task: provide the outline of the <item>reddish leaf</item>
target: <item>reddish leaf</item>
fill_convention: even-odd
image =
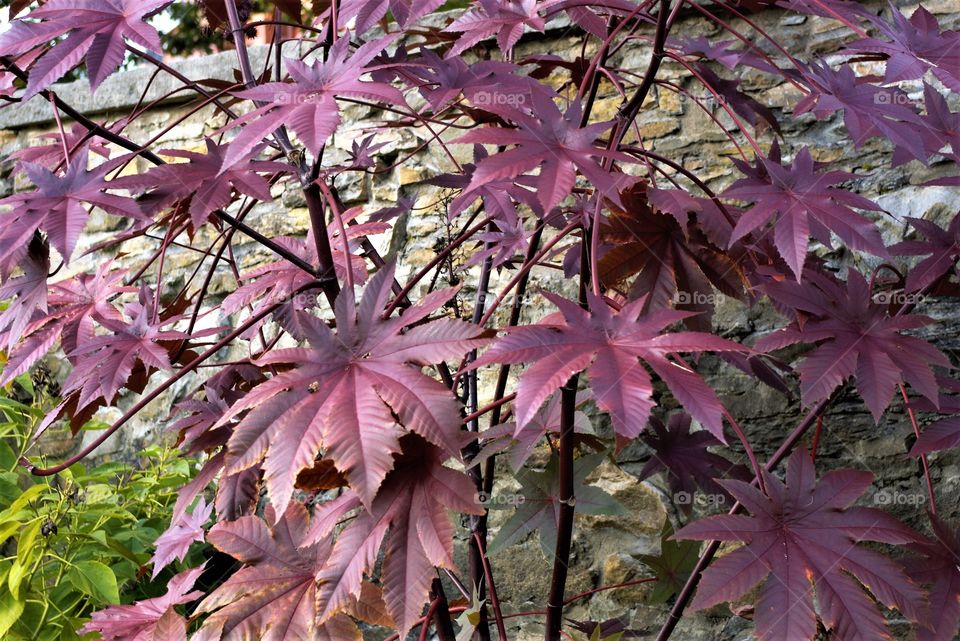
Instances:
[[[897,255],[926,256],[907,273],[906,291],[915,292],[925,289],[945,275],[954,272],[956,258],[960,253],[960,216],[954,216],[946,231],[932,222],[916,218],[907,218],[910,224],[925,237],[925,240],[910,240],[901,242],[891,247],[891,252]]]
[[[48,309],[48,292],[47,279],[50,268],[49,253],[49,246],[39,234],[34,234],[22,259],[17,262],[22,274],[12,278],[6,278],[0,289],[0,299],[11,300],[8,307],[0,315],[0,334],[5,336],[7,350],[21,339],[28,325],[38,317],[46,316]]]
[[[0,385],[5,385],[15,377],[25,372],[49,351],[59,339],[64,351],[70,354],[81,344],[93,339],[94,323],[121,322],[123,317],[120,312],[109,302],[114,293],[134,291],[131,287],[121,287],[116,284],[125,275],[123,270],[112,270],[113,264],[109,261],[100,265],[95,275],[81,274],[74,278],[51,284],[47,301],[49,312],[32,321],[25,329],[25,336],[11,351],[0,381]],[[7,339],[13,342],[20,338],[12,334]]]
[[[359,641],[360,635],[354,624],[345,617],[335,617],[320,624],[317,618],[317,574],[328,560],[331,549],[328,540],[304,546],[303,537],[308,525],[307,511],[300,503],[292,503],[272,528],[257,516],[244,516],[234,521],[217,523],[208,534],[209,541],[220,550],[240,560],[246,565],[205,598],[196,611],[209,615],[193,641],[241,641],[249,638],[264,641],[301,641],[308,638],[323,641]]]
[[[241,284],[223,300],[222,306],[224,313],[233,314],[250,305],[254,314],[264,307],[289,299],[288,310],[277,311],[276,316],[289,317],[293,310],[303,310],[312,307],[317,295],[306,290],[294,298],[294,292],[315,280],[311,274],[285,260],[281,260],[261,265],[241,274]],[[278,245],[312,264],[317,264],[316,245],[310,240],[283,236],[273,239]],[[346,227],[350,250],[355,250],[366,235],[384,232],[390,227],[381,223],[365,223]],[[329,230],[336,274],[342,278],[346,272],[347,262],[338,233]],[[355,283],[364,283],[367,278],[366,265],[362,257],[351,253],[350,263]]]
[[[52,140],[49,144],[25,147],[10,154],[10,158],[15,158],[20,161],[38,164],[52,171],[64,161],[64,145],[69,150],[73,150],[86,138],[89,150],[105,158],[109,158],[109,149],[106,143],[98,140],[96,136],[88,137],[89,133],[86,127],[79,123],[74,123],[69,131],[65,131],[65,137],[58,132],[40,134],[39,138]]]
[[[950,154],[955,162],[960,158],[960,113],[951,112],[944,96],[928,83],[924,83],[924,98],[926,114],[921,116],[922,124],[914,130],[923,138],[928,154],[932,155],[942,150],[946,144],[950,145]],[[944,184],[956,184],[957,177],[938,179],[930,182],[931,185]]]
[[[747,282],[739,266],[724,252],[711,243],[697,227],[688,223],[686,210],[679,216],[654,212],[647,200],[645,184],[632,187],[621,196],[626,209],[614,209],[601,231],[601,237],[610,247],[599,260],[599,271],[602,282],[609,287],[622,283],[635,275],[630,291],[630,298],[646,297],[648,309],[671,307],[698,312],[689,322],[697,324],[696,329],[709,331],[715,296],[714,288],[731,297],[741,297]]]
[[[319,60],[309,65],[296,58],[286,58],[286,68],[295,82],[291,83],[272,82],[238,92],[236,96],[266,103],[231,123],[229,127],[245,124],[244,128],[230,144],[223,160],[223,167],[230,167],[245,158],[262,140],[283,124],[295,132],[308,150],[315,156],[341,122],[335,97],[347,97],[377,100],[392,104],[404,104],[403,96],[396,88],[382,83],[360,81],[366,66],[394,40],[396,36],[389,36],[363,44],[351,55],[349,50],[350,38],[347,33],[333,45],[325,62]]]
[[[493,268],[500,268],[524,257],[528,250],[529,245],[528,240],[533,232],[527,229],[522,218],[518,216],[515,209],[503,209],[501,217],[493,222],[496,229],[474,235],[474,239],[483,244],[483,248],[473,253],[466,263],[464,267],[481,264],[489,257]]]
[[[228,146],[215,144],[210,138],[205,138],[207,153],[163,149],[162,154],[171,157],[184,158],[188,162],[159,165],[142,174],[115,179],[112,185],[140,192],[152,190],[141,202],[148,213],[154,213],[169,206],[176,201],[188,201],[191,220],[194,229],[199,228],[212,212],[227,206],[231,202],[232,190],[263,202],[272,200],[269,181],[257,172],[281,173],[290,170],[289,164],[272,161],[251,161],[241,157],[228,166],[224,159]]]
[[[480,198],[487,212],[496,216],[495,221],[499,225],[502,220],[506,228],[513,228],[512,222],[519,217],[517,203],[526,205],[538,216],[543,217],[543,210],[537,194],[530,189],[536,179],[527,175],[516,179],[510,178],[489,181],[474,189],[467,189],[473,179],[478,164],[490,156],[482,145],[476,144],[474,148],[475,163],[464,164],[463,174],[444,174],[426,182],[440,187],[461,190],[460,194],[450,203],[448,216],[452,219],[464,212],[470,204]]]
[[[734,160],[741,172],[749,176],[736,182],[723,193],[725,197],[753,202],[753,206],[747,210],[737,222],[732,235],[731,244],[774,219],[774,244],[799,282],[807,256],[808,236],[812,236],[825,246],[832,247],[830,232],[834,232],[852,249],[867,251],[882,256],[888,255],[878,231],[874,224],[850,208],[878,210],[878,206],[864,197],[830,186],[853,175],[844,172],[834,171],[819,173],[808,149],[804,148],[797,155],[793,163],[783,165],[779,160],[779,153],[776,149],[771,158],[760,158],[753,168],[740,161]]]
[[[260,498],[261,478],[261,470],[258,466],[241,471],[236,474],[224,475],[218,485],[215,504],[218,516],[224,519],[235,519],[253,513],[257,506]]]
[[[922,432],[909,452],[910,456],[915,457],[934,452],[954,448],[960,445],[960,416],[951,416],[937,421],[924,427]]]
[[[906,572],[913,580],[921,584],[930,586],[929,597],[929,618],[924,619],[917,628],[917,641],[950,641],[955,638],[960,624],[960,533],[931,513],[930,519],[934,537],[907,545],[915,553],[901,561]]]
[[[539,91],[531,95],[533,114],[508,107],[498,110],[518,124],[516,129],[488,127],[470,132],[454,141],[460,143],[478,143],[517,146],[512,149],[491,155],[478,163],[466,192],[471,192],[493,181],[505,178],[513,179],[538,167],[540,171],[535,184],[544,211],[549,211],[573,190],[577,169],[590,181],[593,187],[616,203],[620,202],[617,177],[624,175],[610,173],[598,164],[594,158],[611,158],[630,163],[630,157],[620,152],[611,151],[595,146],[596,139],[612,126],[612,121],[579,127],[582,109],[578,102],[574,102],[566,113],[561,112],[552,100]]]
[[[640,437],[653,449],[653,454],[638,476],[641,481],[660,471],[665,471],[669,487],[675,494],[685,493],[689,496],[694,495],[698,488],[711,495],[726,495],[726,491],[714,479],[749,480],[752,476],[747,468],[707,449],[720,443],[709,432],[703,431],[690,432],[691,418],[687,413],[677,412],[671,415],[667,427],[656,417],[649,418],[653,433],[647,432]],[[681,509],[689,514],[693,505],[691,501],[683,502],[675,501]]]
[[[103,179],[112,162],[87,171],[88,150],[84,149],[75,155],[63,176],[57,176],[42,166],[29,163],[20,163],[31,182],[37,186],[37,191],[15,194],[0,201],[0,205],[13,205],[13,211],[5,216],[0,224],[0,262],[25,245],[38,229],[46,233],[51,243],[66,261],[70,260],[80,235],[87,221],[88,214],[81,204],[94,205],[113,215],[146,220],[137,203],[131,199],[110,194],[102,191],[115,187]]]
[[[703,36],[698,36],[674,44],[680,48],[685,55],[698,57],[717,62],[732,72],[741,64],[748,64],[754,67],[771,70],[771,65],[749,50],[740,50],[732,49],[730,45],[737,45],[739,41],[729,40],[713,43]]]
[[[479,0],[475,5],[462,14],[444,30],[449,32],[462,33],[448,55],[455,56],[470,48],[482,40],[496,34],[497,44],[502,52],[509,54],[526,28],[540,32],[544,30],[546,21],[539,16],[539,9],[554,3],[549,0],[542,2],[535,0]]]
[[[720,208],[717,201],[709,198],[703,198],[693,197],[685,191],[680,189],[662,189],[647,187],[647,197],[651,205],[662,213],[669,214],[675,218],[679,224],[688,222],[691,217],[702,230],[710,241],[719,246],[724,247],[728,245],[733,226],[733,221],[726,216],[737,209],[729,206],[725,207],[726,213]]]
[[[868,38],[857,41],[847,46],[852,50],[883,53],[887,55],[885,82],[890,83],[919,78],[930,69],[943,83],[954,91],[960,91],[960,33],[950,30],[941,31],[937,18],[922,6],[918,6],[909,19],[891,4],[892,22],[888,22],[877,16],[866,14],[885,39]]]
[[[419,89],[422,96],[428,101],[435,112],[439,112],[461,95],[471,97],[471,101],[481,108],[484,101],[498,94],[504,96],[511,95],[520,100],[519,93],[508,93],[509,89],[522,91],[531,87],[542,86],[535,82],[527,81],[521,76],[513,74],[519,69],[512,63],[496,61],[481,61],[471,64],[459,57],[442,58],[432,51],[425,48],[421,50],[419,64],[411,66],[410,71],[425,82]]]
[[[158,620],[148,641],[187,641],[187,621],[174,610],[171,608]]]
[[[147,368],[167,369],[171,367],[166,347],[158,342],[186,338],[182,332],[165,330],[161,328],[172,321],[155,321],[154,316],[154,301],[152,292],[143,285],[138,302],[127,305],[126,310],[131,319],[131,323],[105,318],[101,321],[111,334],[91,338],[77,347],[70,355],[76,358],[76,365],[64,383],[63,394],[67,396],[75,392],[79,394],[78,403],[81,408],[100,398],[111,402],[121,387],[126,386],[138,362]]]
[[[386,16],[388,9],[400,27],[405,29],[411,26],[414,21],[435,10],[443,4],[444,0],[345,0],[341,10],[340,19],[348,20],[356,16],[357,20],[355,28],[358,34],[363,34]]]
[[[539,324],[512,328],[475,362],[473,367],[494,363],[534,362],[521,377],[515,403],[517,422],[521,428],[529,422],[543,402],[575,373],[585,370],[590,378],[590,389],[599,407],[610,414],[616,433],[631,439],[641,434],[654,405],[652,380],[641,361],[652,369],[666,384],[687,411],[724,442],[721,405],[714,393],[698,375],[669,358],[671,352],[746,351],[743,347],[715,336],[698,332],[660,333],[666,326],[690,316],[688,312],[661,310],[641,314],[646,301],[643,297],[614,312],[604,300],[589,294],[590,312],[574,303],[549,293],[542,293],[562,311],[563,322],[546,319]]]
[[[779,123],[773,113],[769,108],[743,92],[739,89],[740,81],[723,79],[705,65],[699,63],[696,68],[701,82],[718,94],[731,110],[752,126],[757,127],[761,119],[767,125],[779,133],[780,129]],[[769,69],[769,64],[762,62],[755,62],[754,66]]]
[[[379,318],[390,292],[394,270],[392,265],[381,269],[368,285],[359,306],[348,291],[338,297],[336,305],[336,334],[320,319],[304,314],[299,315],[309,347],[273,351],[260,360],[260,365],[293,365],[293,369],[279,374],[261,384],[232,407],[223,420],[228,420],[243,410],[254,408],[240,423],[229,442],[228,472],[235,473],[265,458],[265,481],[273,503],[279,508],[286,508],[298,471],[312,465],[321,446],[368,507],[389,470],[404,430],[417,432],[452,455],[458,455],[460,447],[460,418],[457,403],[449,389],[419,371],[423,365],[462,355],[485,342],[480,328],[460,320],[442,319],[411,327],[441,307],[455,292],[448,290],[432,294],[398,318],[383,320]]]
[[[186,555],[192,542],[204,542],[204,532],[203,525],[209,520],[214,505],[207,505],[205,498],[201,497],[190,514],[184,514],[171,523],[170,527],[155,540],[156,549],[152,558],[153,568],[152,578],[155,579],[159,572],[176,558],[182,561]]]
[[[447,514],[448,508],[466,514],[479,514],[483,511],[476,500],[476,490],[467,476],[441,465],[446,453],[411,433],[401,439],[401,453],[368,511],[361,511],[338,535],[329,559],[318,575],[320,586],[317,605],[321,621],[326,621],[338,612],[349,611],[354,598],[362,588],[362,575],[372,571],[384,539],[385,553],[381,576],[386,607],[403,637],[421,616],[437,566],[453,568],[453,526]],[[336,507],[325,521],[335,523],[339,516],[359,505],[359,500],[350,491],[334,501]],[[329,528],[317,530],[307,540],[328,535]],[[325,504],[314,518],[320,518],[324,512]]]
[[[380,588],[372,583],[363,581],[358,597],[346,610],[349,616],[369,624],[392,628],[396,625],[389,613]]]
[[[884,298],[872,297],[866,281],[859,272],[849,269],[845,287],[824,273],[806,270],[804,283],[781,282],[765,286],[764,290],[776,301],[802,313],[803,318],[759,341],[756,346],[758,350],[768,351],[800,342],[816,344],[816,348],[806,356],[797,368],[800,375],[802,401],[809,406],[826,398],[850,376],[855,376],[858,390],[877,422],[889,404],[896,385],[901,382],[910,384],[917,392],[936,403],[939,391],[932,366],[950,367],[947,357],[928,342],[902,333],[934,323],[929,317],[911,314],[891,315]]]
[[[890,638],[882,614],[876,609],[864,588],[881,604],[897,609],[915,621],[924,615],[923,595],[896,563],[876,552],[855,544],[861,541],[901,544],[916,542],[917,534],[879,509],[849,507],[869,486],[874,476],[867,472],[844,470],[828,472],[818,483],[810,455],[799,447],[788,460],[786,483],[770,474],[765,474],[767,496],[744,481],[718,481],[751,512],[751,516],[718,515],[695,521],[676,532],[675,539],[737,541],[746,544],[714,561],[703,575],[692,608],[701,609],[740,598],[758,583],[763,583],[756,601],[755,632],[761,641],[810,641],[817,632],[814,596],[819,607],[820,619],[838,641],[874,641]]]
[[[99,632],[103,641],[154,641],[156,634],[170,634],[170,630],[176,630],[175,620],[184,621],[173,609],[175,605],[192,602],[204,594],[199,591],[189,591],[205,569],[201,566],[181,573],[173,577],[167,584],[167,591],[165,596],[139,601],[131,605],[116,605],[93,613],[92,620],[80,629],[79,633]],[[161,636],[162,641],[173,641]]]
[[[881,87],[872,82],[870,77],[857,77],[850,66],[843,65],[835,72],[828,65],[815,63],[808,65],[801,65],[802,79],[809,85],[810,93],[798,102],[794,110],[795,116],[811,111],[819,119],[825,119],[837,111],[843,111],[845,126],[856,148],[861,147],[869,138],[880,137],[892,141],[899,151],[898,156],[910,157],[925,161],[924,138],[915,134],[922,123],[906,93],[896,87]]]
[[[59,79],[85,57],[91,89],[95,90],[105,78],[119,67],[125,55],[125,40],[129,40],[146,49],[157,53],[162,52],[159,33],[144,21],[172,0],[49,0],[22,18],[15,21],[11,29],[0,36],[0,54],[7,55],[24,53],[37,46],[66,35],[44,54],[32,68],[24,99],[29,98]]]

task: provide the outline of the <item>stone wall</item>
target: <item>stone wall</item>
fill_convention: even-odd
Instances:
[[[742,86],[784,118],[784,135],[792,146],[808,145],[818,160],[835,162],[858,176],[849,187],[875,199],[888,212],[878,219],[890,243],[902,237],[905,215],[941,219],[957,211],[960,201],[956,188],[920,188],[921,183],[950,171],[944,164],[924,167],[915,162],[889,170],[886,143],[876,139],[854,150],[837,119],[819,123],[809,114],[795,119],[786,114],[797,97],[794,88],[749,71]],[[634,478],[650,453],[637,444],[621,453],[622,471],[606,464],[598,473],[598,482],[629,508],[627,518],[579,517],[568,589],[570,594],[645,575],[637,556],[657,552],[663,519],[679,517],[660,478],[640,484]],[[905,415],[894,409],[876,426],[859,400],[851,396],[833,404],[824,421],[819,460],[823,467],[852,466],[876,470],[881,479],[876,490],[923,498],[922,478],[915,462],[905,458],[905,438],[912,432]],[[737,150],[696,104],[663,90],[653,90],[638,121],[645,145],[693,170],[717,192],[734,178],[730,158]],[[702,365],[732,412],[742,421],[761,459],[769,455],[802,414],[798,404],[707,358]],[[393,171],[342,180],[341,191],[348,203],[374,209],[394,203],[401,196],[413,196],[419,208],[442,201],[440,194],[419,182],[450,168],[443,155],[420,153]],[[136,68],[110,77],[93,97],[84,80],[56,87],[58,94],[97,120],[111,122],[126,114],[149,83],[148,101],[158,99],[177,87],[176,80],[147,68]],[[535,537],[492,558],[506,612],[540,608],[545,601],[550,564],[543,556]],[[162,100],[124,132],[135,141],[147,142],[168,124],[183,120],[160,139],[163,148],[202,150],[202,139],[224,124],[207,109],[188,116],[190,107],[176,97]],[[445,212],[441,206],[397,218],[392,233],[373,239],[384,254],[397,256],[403,274],[429,262],[447,232]],[[826,19],[791,16],[770,9],[753,18],[800,60],[833,59],[847,32]],[[665,607],[641,604],[648,588],[642,586],[602,594],[569,608],[569,618],[598,620],[628,614],[633,627],[653,638],[666,613]],[[54,130],[50,105],[38,98],[26,105],[0,110],[0,157],[35,142],[40,134]],[[305,233],[309,225],[305,203],[297,189],[278,190],[274,202],[258,205],[248,220],[266,235]],[[185,379],[106,444],[101,453],[134,452],[144,441],[157,438],[171,403],[188,392],[192,382]],[[686,641],[748,639],[751,622],[731,615],[725,606],[685,619],[674,637]],[[748,309],[730,300],[721,303],[714,321],[724,335],[749,342],[783,323],[771,310]],[[580,39],[566,27],[541,35],[529,35],[521,43],[516,57],[545,51],[571,58],[579,54]],[[954,307],[939,303],[924,304],[921,310],[943,322],[931,331],[941,349],[954,355],[960,346],[960,324]],[[359,107],[347,107],[343,126],[330,145],[331,158],[344,157],[352,142],[381,115]],[[960,489],[960,458],[950,455],[932,457],[946,516],[955,516],[960,509],[951,499]],[[173,64],[188,76],[233,79],[235,62],[232,51]],[[386,163],[415,151],[426,139],[408,129],[382,131],[379,140],[388,143],[379,153]],[[195,266],[195,254],[173,250],[163,287],[175,292]],[[633,70],[644,70],[650,51],[639,45],[624,48],[611,63]],[[923,4],[940,18],[943,27],[960,28],[955,0],[932,0]],[[240,267],[249,268],[269,257],[259,247],[243,238],[235,248]],[[109,236],[116,222],[94,215],[82,243],[88,247]],[[674,35],[714,35],[718,30],[700,16],[689,15]],[[7,162],[0,168],[0,195],[25,186]],[[621,99],[611,91],[597,101],[596,120],[614,116]],[[126,260],[133,265],[149,253],[152,241],[140,240],[125,244]],[[676,65],[665,64],[661,76],[689,89],[696,85]],[[540,638],[539,625],[510,620],[518,639]],[[532,284],[553,288],[569,286],[553,273],[536,273]],[[230,290],[232,276],[224,269],[211,287],[216,296]],[[533,295],[524,311],[526,319],[537,317],[546,306]],[[905,519],[918,521],[924,511],[913,506],[893,506]],[[85,269],[103,258],[94,254],[72,263],[70,269]],[[828,257],[840,263],[852,258],[841,246]],[[715,103],[705,101],[726,127],[732,123]],[[252,50],[255,66],[263,63],[264,46]],[[499,511],[491,514],[494,528],[509,514]],[[517,487],[504,480],[497,491],[512,492]],[[758,44],[775,57],[774,48],[758,40]],[[917,98],[922,88],[916,84],[909,88]],[[906,12],[913,11],[910,3],[899,2]],[[909,638],[903,625],[897,638]],[[76,445],[65,439],[62,451]],[[732,22],[747,33],[742,21]]]

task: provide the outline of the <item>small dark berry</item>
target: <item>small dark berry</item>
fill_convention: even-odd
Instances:
[[[41,533],[44,537],[48,537],[52,535],[56,535],[58,532],[58,526],[53,521],[48,518],[41,526]]]

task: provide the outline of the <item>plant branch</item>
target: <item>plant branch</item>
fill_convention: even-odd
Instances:
[[[556,545],[554,553],[554,564],[547,606],[545,641],[559,641],[560,637],[564,603],[564,595],[567,576],[575,509],[574,480],[574,429],[578,375],[574,375],[561,390],[561,420],[559,444],[559,477],[560,481],[558,529]]]
[[[664,56],[664,49],[668,33],[668,22],[671,14],[670,7],[670,0],[660,0],[656,29],[654,37],[651,61],[638,88],[628,101],[622,105],[617,118],[618,122],[614,134],[611,138],[611,147],[615,148],[623,139],[631,122],[635,119],[646,97],[653,85]],[[681,1],[675,6],[679,7],[684,3]]]
[[[140,156],[156,165],[168,164],[155,153],[138,145],[127,138],[105,128],[82,114],[61,99],[52,90],[43,90],[39,93],[48,99],[52,99],[54,103],[62,112],[100,137]],[[312,276],[318,276],[317,270],[304,260],[222,210],[216,210],[213,214],[227,224],[231,226]],[[0,55],[0,63],[9,71],[22,80],[27,81],[28,75],[8,58]]]
[[[332,305],[339,293],[340,288],[335,271],[332,252],[319,188],[310,172],[303,155],[296,153],[290,141],[285,128],[281,125],[273,134],[292,166],[297,170],[308,208],[311,224],[311,230],[317,253],[319,264],[317,275],[326,282],[323,288],[328,301]],[[245,27],[241,23],[235,4],[228,1],[226,5],[229,22],[242,77],[246,86],[253,89],[256,85],[245,41]]]
[[[500,641],[507,641],[507,636],[502,611],[493,578],[492,571],[486,552],[485,543],[478,533],[474,533],[473,537],[476,541],[481,553],[484,574],[489,590],[491,606],[494,614]]]
[[[285,301],[280,301],[266,307],[248,319],[182,368],[178,370],[143,397],[84,449],[60,464],[49,468],[38,468],[22,457],[20,463],[36,476],[49,476],[61,472],[87,456],[95,450],[122,426],[151,402],[175,383],[241,335],[248,329],[282,305]],[[317,287],[318,282],[311,282],[297,289],[296,294]]]
[[[456,636],[453,627],[448,602],[443,589],[442,583],[439,578],[434,578],[432,584],[431,591],[435,605],[434,610],[434,614],[436,622],[436,628],[439,641],[456,641]],[[426,620],[423,627],[427,626]]]
[[[930,512],[933,516],[937,514],[935,494],[932,482],[930,468],[926,453],[920,455],[928,495],[930,503]],[[899,383],[898,386],[914,432],[915,436],[919,439],[921,435],[914,411],[909,400],[906,389],[903,383]]]

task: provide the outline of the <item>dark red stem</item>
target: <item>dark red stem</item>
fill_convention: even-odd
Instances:
[[[576,395],[579,376],[575,374],[564,386],[561,391],[561,425],[559,443],[559,477],[560,481],[558,531],[554,557],[554,564],[547,606],[545,641],[559,641],[560,637],[564,603],[564,596],[572,538],[573,523],[575,510],[574,479],[574,419],[576,407]]]
[[[434,578],[432,584],[431,590],[434,606],[434,612],[437,635],[440,641],[456,641],[456,637],[451,618],[447,599],[444,592],[442,584],[439,578]],[[423,627],[427,626],[426,620]]]

